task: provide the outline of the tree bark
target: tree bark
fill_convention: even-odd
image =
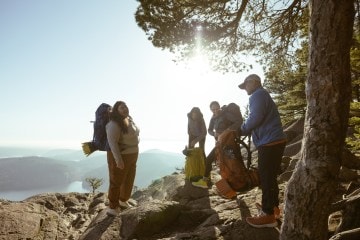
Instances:
[[[359,228],[360,226],[360,215],[358,214],[360,211],[360,195],[356,195],[344,200],[345,202],[344,207],[342,211],[342,220],[336,231],[336,233],[338,233],[351,230],[352,229]],[[341,205],[341,202],[338,203]]]
[[[350,48],[352,37],[354,14],[354,2],[347,0],[310,0],[310,28],[308,76],[306,84],[307,110],[305,118],[304,135],[302,147],[301,158],[294,173],[289,181],[285,196],[285,214],[283,224],[281,228],[280,239],[285,240],[293,239],[300,240],[304,239],[313,240],[328,239],[328,227],[327,222],[331,200],[337,185],[336,179],[341,165],[341,156],[346,132],[351,94],[350,61]]]
[[[360,228],[356,228],[358,229],[354,229],[347,231],[341,232],[337,234],[330,238],[330,240],[359,240],[360,238]]]

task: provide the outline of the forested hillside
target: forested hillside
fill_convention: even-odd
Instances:
[[[9,158],[0,158],[0,192],[11,191],[17,191],[34,189],[38,189],[56,186],[65,186],[74,181],[83,181],[88,177],[102,178],[105,182],[100,190],[107,191],[108,183],[108,173],[106,155],[102,153],[86,158],[83,155],[81,161],[71,161],[71,159],[77,158],[79,152],[67,150],[58,156],[59,151],[52,151],[51,155],[58,159],[34,156]],[[145,187],[155,180],[176,171],[176,168],[182,168],[184,164],[184,156],[179,153],[171,153],[158,150],[153,150],[142,153],[139,155],[136,180],[135,185],[140,188]],[[63,155],[66,160],[60,160]],[[89,186],[84,182],[84,188]],[[70,155],[72,151],[75,155]]]

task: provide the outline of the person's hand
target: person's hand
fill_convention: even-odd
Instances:
[[[124,162],[121,158],[121,160],[116,162],[117,168],[124,169]]]

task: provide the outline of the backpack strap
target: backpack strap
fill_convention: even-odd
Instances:
[[[251,135],[246,135],[248,136],[243,136],[242,138],[238,138],[237,140],[239,144],[243,146],[247,151],[247,168],[249,169],[251,166],[252,157],[251,146]],[[245,141],[247,137],[248,138],[248,142],[246,145]]]

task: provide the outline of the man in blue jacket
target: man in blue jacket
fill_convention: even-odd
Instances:
[[[241,135],[248,135],[251,133],[254,144],[257,148],[258,152],[258,167],[262,192],[262,200],[261,204],[255,203],[260,212],[257,216],[247,217],[246,220],[251,226],[259,228],[266,227],[276,227],[277,223],[276,218],[278,218],[280,213],[279,207],[279,190],[277,180],[277,176],[279,172],[286,141],[279,113],[275,104],[269,93],[262,87],[261,80],[259,76],[255,74],[251,74],[245,78],[244,82],[239,85],[239,89],[244,89],[250,97],[249,100],[249,118],[244,122],[240,128]]]

